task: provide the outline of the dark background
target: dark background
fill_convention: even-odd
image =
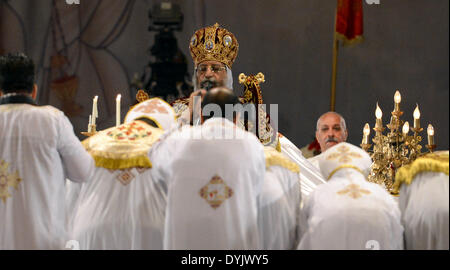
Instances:
[[[241,49],[233,68],[235,93],[242,94],[242,87],[237,83],[239,73],[252,74],[263,72],[267,80],[262,86],[265,104],[279,104],[279,130],[300,148],[313,140],[317,118],[329,109],[335,0],[247,0],[207,1],[201,0],[171,1],[180,4],[185,19],[183,32],[176,32],[179,46],[187,58],[191,76],[193,66],[187,44],[196,29],[218,22],[236,36]],[[356,144],[361,142],[363,125],[368,122],[373,128],[375,105],[378,100],[383,113],[383,122],[388,123],[395,90],[399,89],[402,95],[401,109],[405,112],[403,119],[413,123],[412,113],[417,102],[421,111],[421,123],[424,128],[431,122],[435,128],[438,149],[449,149],[449,0],[380,0],[380,4],[367,5],[363,0],[364,20],[364,42],[353,47],[341,47],[339,51],[337,82],[336,110],[345,117],[349,131],[349,142]],[[134,101],[129,86],[134,74],[142,72],[150,57],[148,50],[154,42],[154,34],[147,31],[149,24],[148,11],[156,1],[134,0],[81,0],[81,5],[67,5],[64,0],[56,0],[71,62],[69,73],[78,76],[80,83],[73,100],[83,108],[79,114],[70,118],[77,134],[86,129],[94,95],[99,95],[99,130],[115,124],[115,95],[120,92],[124,96],[122,104],[122,120],[128,108]],[[39,102],[61,108],[61,100],[48,88],[54,74],[51,69],[52,41],[51,20],[52,0],[34,1],[22,0],[10,1],[0,0],[0,52],[26,51],[38,64]],[[64,47],[57,34],[58,49]]]

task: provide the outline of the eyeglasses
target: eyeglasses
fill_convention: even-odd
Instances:
[[[202,75],[206,73],[208,69],[209,66],[211,70],[211,71],[216,74],[225,70],[226,70],[226,68],[225,66],[217,65],[199,65],[197,69],[198,72]]]

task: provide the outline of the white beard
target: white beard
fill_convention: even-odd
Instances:
[[[233,78],[231,69],[230,69],[227,67],[226,66],[227,76],[224,85],[225,87],[230,89],[233,90]],[[193,75],[192,80],[194,87],[194,91],[198,90],[200,89],[198,84],[197,81],[196,70]],[[195,68],[194,69],[195,71]]]

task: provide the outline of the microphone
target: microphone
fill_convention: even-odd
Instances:
[[[208,91],[213,88],[217,86],[217,83],[214,81],[206,80],[202,82],[200,86],[207,91]]]

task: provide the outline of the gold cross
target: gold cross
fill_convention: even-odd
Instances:
[[[344,188],[343,190],[337,192],[337,194],[341,195],[345,195],[346,194],[352,198],[355,199],[362,197],[365,193],[366,195],[372,193],[368,190],[364,189],[360,189],[360,186],[352,183],[352,184],[347,185],[345,190]]]
[[[361,158],[363,157],[359,154],[354,152],[350,152],[350,149],[344,145],[342,146],[341,146],[336,150],[339,152],[335,153],[337,152],[330,154],[327,158],[327,160],[331,160],[338,159],[338,162],[344,163],[351,162],[352,160],[352,158]]]
[[[149,95],[143,90],[138,90],[138,91],[136,95],[136,99],[139,103],[149,99]]]
[[[17,190],[19,182],[22,180],[19,176],[18,171],[12,174],[8,173],[8,170],[9,164],[2,160],[0,160],[0,197],[4,203],[6,203],[6,199],[12,195],[9,192],[8,188],[11,187],[15,188]]]

